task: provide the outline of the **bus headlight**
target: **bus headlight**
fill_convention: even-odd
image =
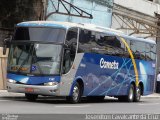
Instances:
[[[58,85],[58,82],[47,82],[49,83],[44,83],[44,86],[53,86]]]
[[[8,79],[8,82],[11,83],[16,83],[16,81],[12,79]]]

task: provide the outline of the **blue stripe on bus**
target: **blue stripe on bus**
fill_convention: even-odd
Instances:
[[[135,83],[135,75],[133,65],[131,59],[127,58],[123,58],[114,56],[102,55],[90,53],[86,53],[82,59],[78,71],[77,69],[76,77],[81,76],[84,83],[84,91],[83,95],[85,96],[102,95],[119,96],[117,95],[127,95],[128,89],[130,85],[130,84],[133,80]],[[153,92],[154,84],[154,77],[155,67],[153,67],[155,63],[155,62],[146,61],[140,60],[136,60],[137,67],[139,76],[139,81],[142,81],[144,85],[144,96]],[[101,58],[104,58],[107,62],[111,63],[115,61],[119,64],[119,65],[118,69],[102,68],[100,66],[100,62]],[[86,66],[85,68],[81,67],[81,63],[82,64]]]
[[[59,84],[60,80],[60,76],[29,76],[19,75],[8,73],[7,76],[8,79],[12,79],[18,82],[23,83],[27,85],[39,85],[44,83],[53,82],[58,82]]]

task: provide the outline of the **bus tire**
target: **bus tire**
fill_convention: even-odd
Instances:
[[[138,86],[135,92],[134,98],[134,102],[139,102],[141,98],[141,95],[142,91],[141,86]]]
[[[121,102],[133,102],[134,100],[134,95],[135,91],[134,86],[135,85],[131,84],[128,92],[128,95],[124,96],[118,96],[118,100]]]
[[[37,100],[38,96],[39,95],[33,94],[31,94],[25,93],[25,98],[26,96],[27,100],[33,102]]]
[[[81,102],[82,90],[82,89],[79,83],[76,83],[73,88],[72,93],[72,95],[71,96],[67,96],[66,98],[68,102],[75,104]]]
[[[128,94],[126,97],[126,102],[133,102],[134,100],[134,94],[135,96],[134,92],[135,94],[135,88],[133,84],[131,84],[129,89]]]

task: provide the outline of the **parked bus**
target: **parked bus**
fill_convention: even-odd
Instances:
[[[155,81],[156,45],[154,41],[141,38],[132,37],[115,30],[92,25],[65,22],[43,21],[33,21],[31,22],[24,22],[17,24],[14,35],[9,43],[9,47],[10,49],[8,58],[7,87],[9,92],[25,93],[26,98],[31,101],[35,101],[38,97],[38,95],[51,96],[65,96],[70,102],[75,103],[80,102],[82,97],[85,97],[90,100],[103,100],[105,96],[110,96],[118,98],[121,101],[134,102],[140,101],[141,95],[147,95],[153,93]]]

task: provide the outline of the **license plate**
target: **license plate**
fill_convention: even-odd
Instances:
[[[25,88],[25,91],[28,92],[34,92],[34,89],[32,88]]]

